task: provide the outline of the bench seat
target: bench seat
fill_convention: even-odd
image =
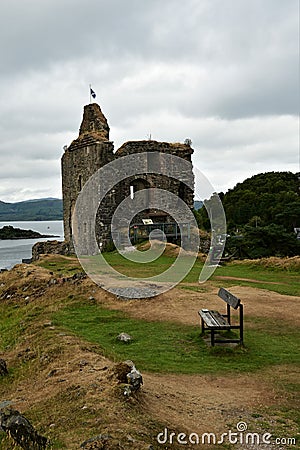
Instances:
[[[205,322],[208,328],[226,329],[230,329],[230,325],[224,316],[217,311],[205,309],[203,309],[198,312],[201,317]]]

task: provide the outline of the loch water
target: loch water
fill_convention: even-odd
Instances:
[[[22,222],[0,222],[0,228],[9,225],[18,228],[36,231],[40,233],[40,234],[55,235],[55,237],[47,238],[25,239],[4,240],[0,240],[0,269],[10,269],[15,265],[21,263],[23,259],[30,259],[31,257],[32,246],[37,242],[41,241],[54,240],[62,241],[64,239],[63,228],[63,221],[24,221]]]

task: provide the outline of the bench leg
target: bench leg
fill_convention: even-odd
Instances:
[[[240,317],[239,315],[240,321],[240,345],[244,346],[243,345],[243,326],[244,328],[243,321],[243,306],[241,303],[240,308]]]
[[[211,346],[213,347],[215,344],[215,330],[213,329],[211,329]]]
[[[202,317],[201,320],[201,334],[203,335],[205,331],[204,328],[204,321]]]
[[[244,346],[243,345],[244,343],[243,342],[243,328],[241,325],[240,332],[240,345]]]

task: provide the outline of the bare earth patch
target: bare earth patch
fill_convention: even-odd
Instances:
[[[198,375],[183,376],[171,375],[166,376],[149,374],[145,378],[145,392],[151,414],[167,421],[170,428],[175,428],[201,434],[207,432],[221,433],[226,431],[230,422],[234,425],[243,419],[247,419],[250,411],[254,406],[258,408],[274,403],[275,393],[269,385],[257,376],[239,375],[231,378],[211,375]]]

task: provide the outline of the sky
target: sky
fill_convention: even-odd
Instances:
[[[69,145],[78,135],[84,105],[89,103],[89,83],[96,93],[98,102],[110,125],[110,138],[118,149],[124,141],[151,139],[179,143],[190,137],[194,149],[193,164],[210,182],[216,192],[225,192],[244,180],[256,174],[271,171],[299,171],[299,0],[66,0],[1,0],[0,15],[0,36],[1,58],[0,85],[0,201],[11,202],[47,197],[61,197],[60,161],[64,145]]]

